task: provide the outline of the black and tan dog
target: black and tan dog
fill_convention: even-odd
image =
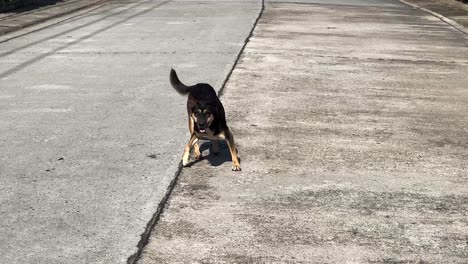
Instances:
[[[226,123],[225,112],[223,106],[218,97],[213,87],[205,83],[201,83],[191,86],[184,85],[179,79],[175,71],[171,68],[170,79],[171,84],[176,91],[182,95],[188,95],[187,105],[187,109],[189,121],[189,129],[191,134],[191,138],[185,148],[182,162],[185,167],[188,163],[191,148],[194,147],[195,158],[199,159],[201,155],[197,141],[202,138],[210,139],[212,143],[212,150],[215,154],[219,154],[219,140],[225,140],[229,148],[232,160],[232,171],[240,171],[241,169],[233,136]]]

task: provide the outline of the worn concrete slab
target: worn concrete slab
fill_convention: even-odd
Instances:
[[[168,81],[169,69],[175,66],[184,82],[207,81],[219,89],[231,67],[260,10],[260,1],[127,1],[108,1],[103,7],[53,26],[0,43],[0,263],[126,263],[128,257],[136,252],[140,238],[177,171],[188,132],[185,117],[185,100],[172,89]]]
[[[426,13],[403,5],[374,7],[272,3],[268,5],[227,86],[223,97],[230,127],[234,132],[242,161],[243,172],[231,172],[226,150],[221,158],[212,157],[204,144],[205,159],[184,170],[143,254],[140,263],[458,263],[466,263],[468,256],[468,101],[468,39],[464,34]]]

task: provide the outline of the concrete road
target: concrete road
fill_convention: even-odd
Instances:
[[[184,170],[141,258],[139,263],[457,263],[468,263],[468,36],[435,17],[396,1],[375,1],[300,1],[303,3],[267,3],[265,10],[245,50],[224,91],[223,101],[240,153],[243,172],[231,172],[227,150],[220,159],[212,155],[203,146],[206,159]]]
[[[130,256],[136,252],[140,237],[156,210],[178,168],[184,145],[188,139],[185,100],[169,86],[168,77],[170,68],[175,66],[181,79],[188,84],[196,82],[209,82],[219,89],[252,27],[261,7],[260,1],[171,1],[149,0],[141,1],[110,1],[100,8],[62,23],[0,44],[0,263],[125,263]]]

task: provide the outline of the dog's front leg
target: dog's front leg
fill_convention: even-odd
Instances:
[[[198,140],[197,136],[193,132],[189,141],[185,147],[182,162],[183,166],[185,166],[188,164],[190,153],[190,151],[192,147]]]
[[[194,158],[197,160],[201,158],[201,154],[200,150],[199,145],[198,143],[194,143],[193,147],[194,149]]]
[[[232,160],[232,170],[235,171],[241,171],[241,169],[239,161],[237,154],[237,150],[236,145],[235,145],[233,136],[228,129],[225,133],[226,137],[226,141],[228,145],[230,152]]]

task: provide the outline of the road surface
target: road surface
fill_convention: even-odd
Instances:
[[[175,92],[167,82],[171,66],[177,69],[180,77],[185,83],[207,82],[219,89],[246,39],[261,8],[260,1],[168,1],[152,0],[138,1],[108,1],[104,6],[51,27],[0,43],[0,250],[2,263],[125,263],[130,256],[136,252],[140,237],[156,210],[177,170],[184,145],[188,139],[185,99]]]
[[[286,1],[266,2],[265,9],[225,89],[222,99],[240,153],[242,172],[231,172],[226,148],[222,157],[213,156],[204,146],[206,159],[184,169],[138,263],[370,263],[450,263],[465,264],[468,260],[468,77],[468,36],[434,16],[396,1]]]

